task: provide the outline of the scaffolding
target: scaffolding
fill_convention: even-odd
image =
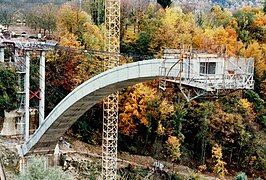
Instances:
[[[18,80],[18,89],[17,93],[18,101],[18,105],[17,112],[21,115],[18,120],[17,125],[19,130],[18,135],[22,136],[20,137],[22,138],[24,134],[25,128],[25,123],[24,119],[25,115],[25,111],[26,105],[25,107],[26,97],[26,71],[27,69],[26,64],[25,51],[23,51],[19,49],[15,49],[15,58],[16,64],[15,62],[17,76]]]
[[[201,96],[204,97],[218,97],[239,89],[254,89],[254,82],[253,78],[254,70],[254,59],[250,58],[230,57],[226,56],[222,54],[216,54],[198,53],[190,47],[186,51],[184,48],[179,50],[175,49],[164,49],[164,60],[160,68],[160,89],[165,90],[169,84],[175,83],[179,89],[186,99],[188,101],[196,98]]]

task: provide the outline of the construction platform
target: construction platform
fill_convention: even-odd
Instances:
[[[253,78],[254,72],[254,58],[230,57],[226,56],[217,54],[197,53],[192,51],[186,52],[182,50],[172,49],[164,49],[164,60],[160,68],[160,88],[165,91],[167,84],[172,83],[176,84],[188,100],[190,100],[197,97],[206,95],[210,97],[217,96],[225,92],[237,90],[242,89],[254,89],[254,82]],[[194,92],[194,95],[191,93]]]

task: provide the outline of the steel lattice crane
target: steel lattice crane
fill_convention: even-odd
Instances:
[[[103,125],[102,148],[102,179],[112,180],[116,179],[117,171],[117,150],[118,128],[118,92],[116,92],[106,98],[103,103]],[[105,26],[106,30],[105,35],[105,51],[109,52],[108,56],[105,60],[105,70],[111,69],[119,64],[120,42],[120,0],[105,0]]]

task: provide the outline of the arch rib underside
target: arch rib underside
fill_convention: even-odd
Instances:
[[[159,68],[163,60],[161,59],[152,59],[128,64],[111,69],[96,76],[85,82],[74,90],[60,102],[46,118],[44,122],[40,126],[28,141],[26,141],[19,149],[19,153],[24,156],[30,152],[35,153],[53,153],[55,146],[60,138],[82,115],[94,105],[104,98],[113,93],[119,90],[132,85],[142,82],[158,78],[159,74]]]

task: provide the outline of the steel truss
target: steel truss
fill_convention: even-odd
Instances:
[[[118,128],[118,92],[116,92],[106,98],[103,103],[103,126],[102,149],[102,179],[111,180],[116,179],[117,171],[117,150]],[[105,60],[105,71],[118,65],[119,65],[120,41],[120,0],[105,0],[105,25],[106,29],[105,36],[105,51],[109,52],[108,56]]]

